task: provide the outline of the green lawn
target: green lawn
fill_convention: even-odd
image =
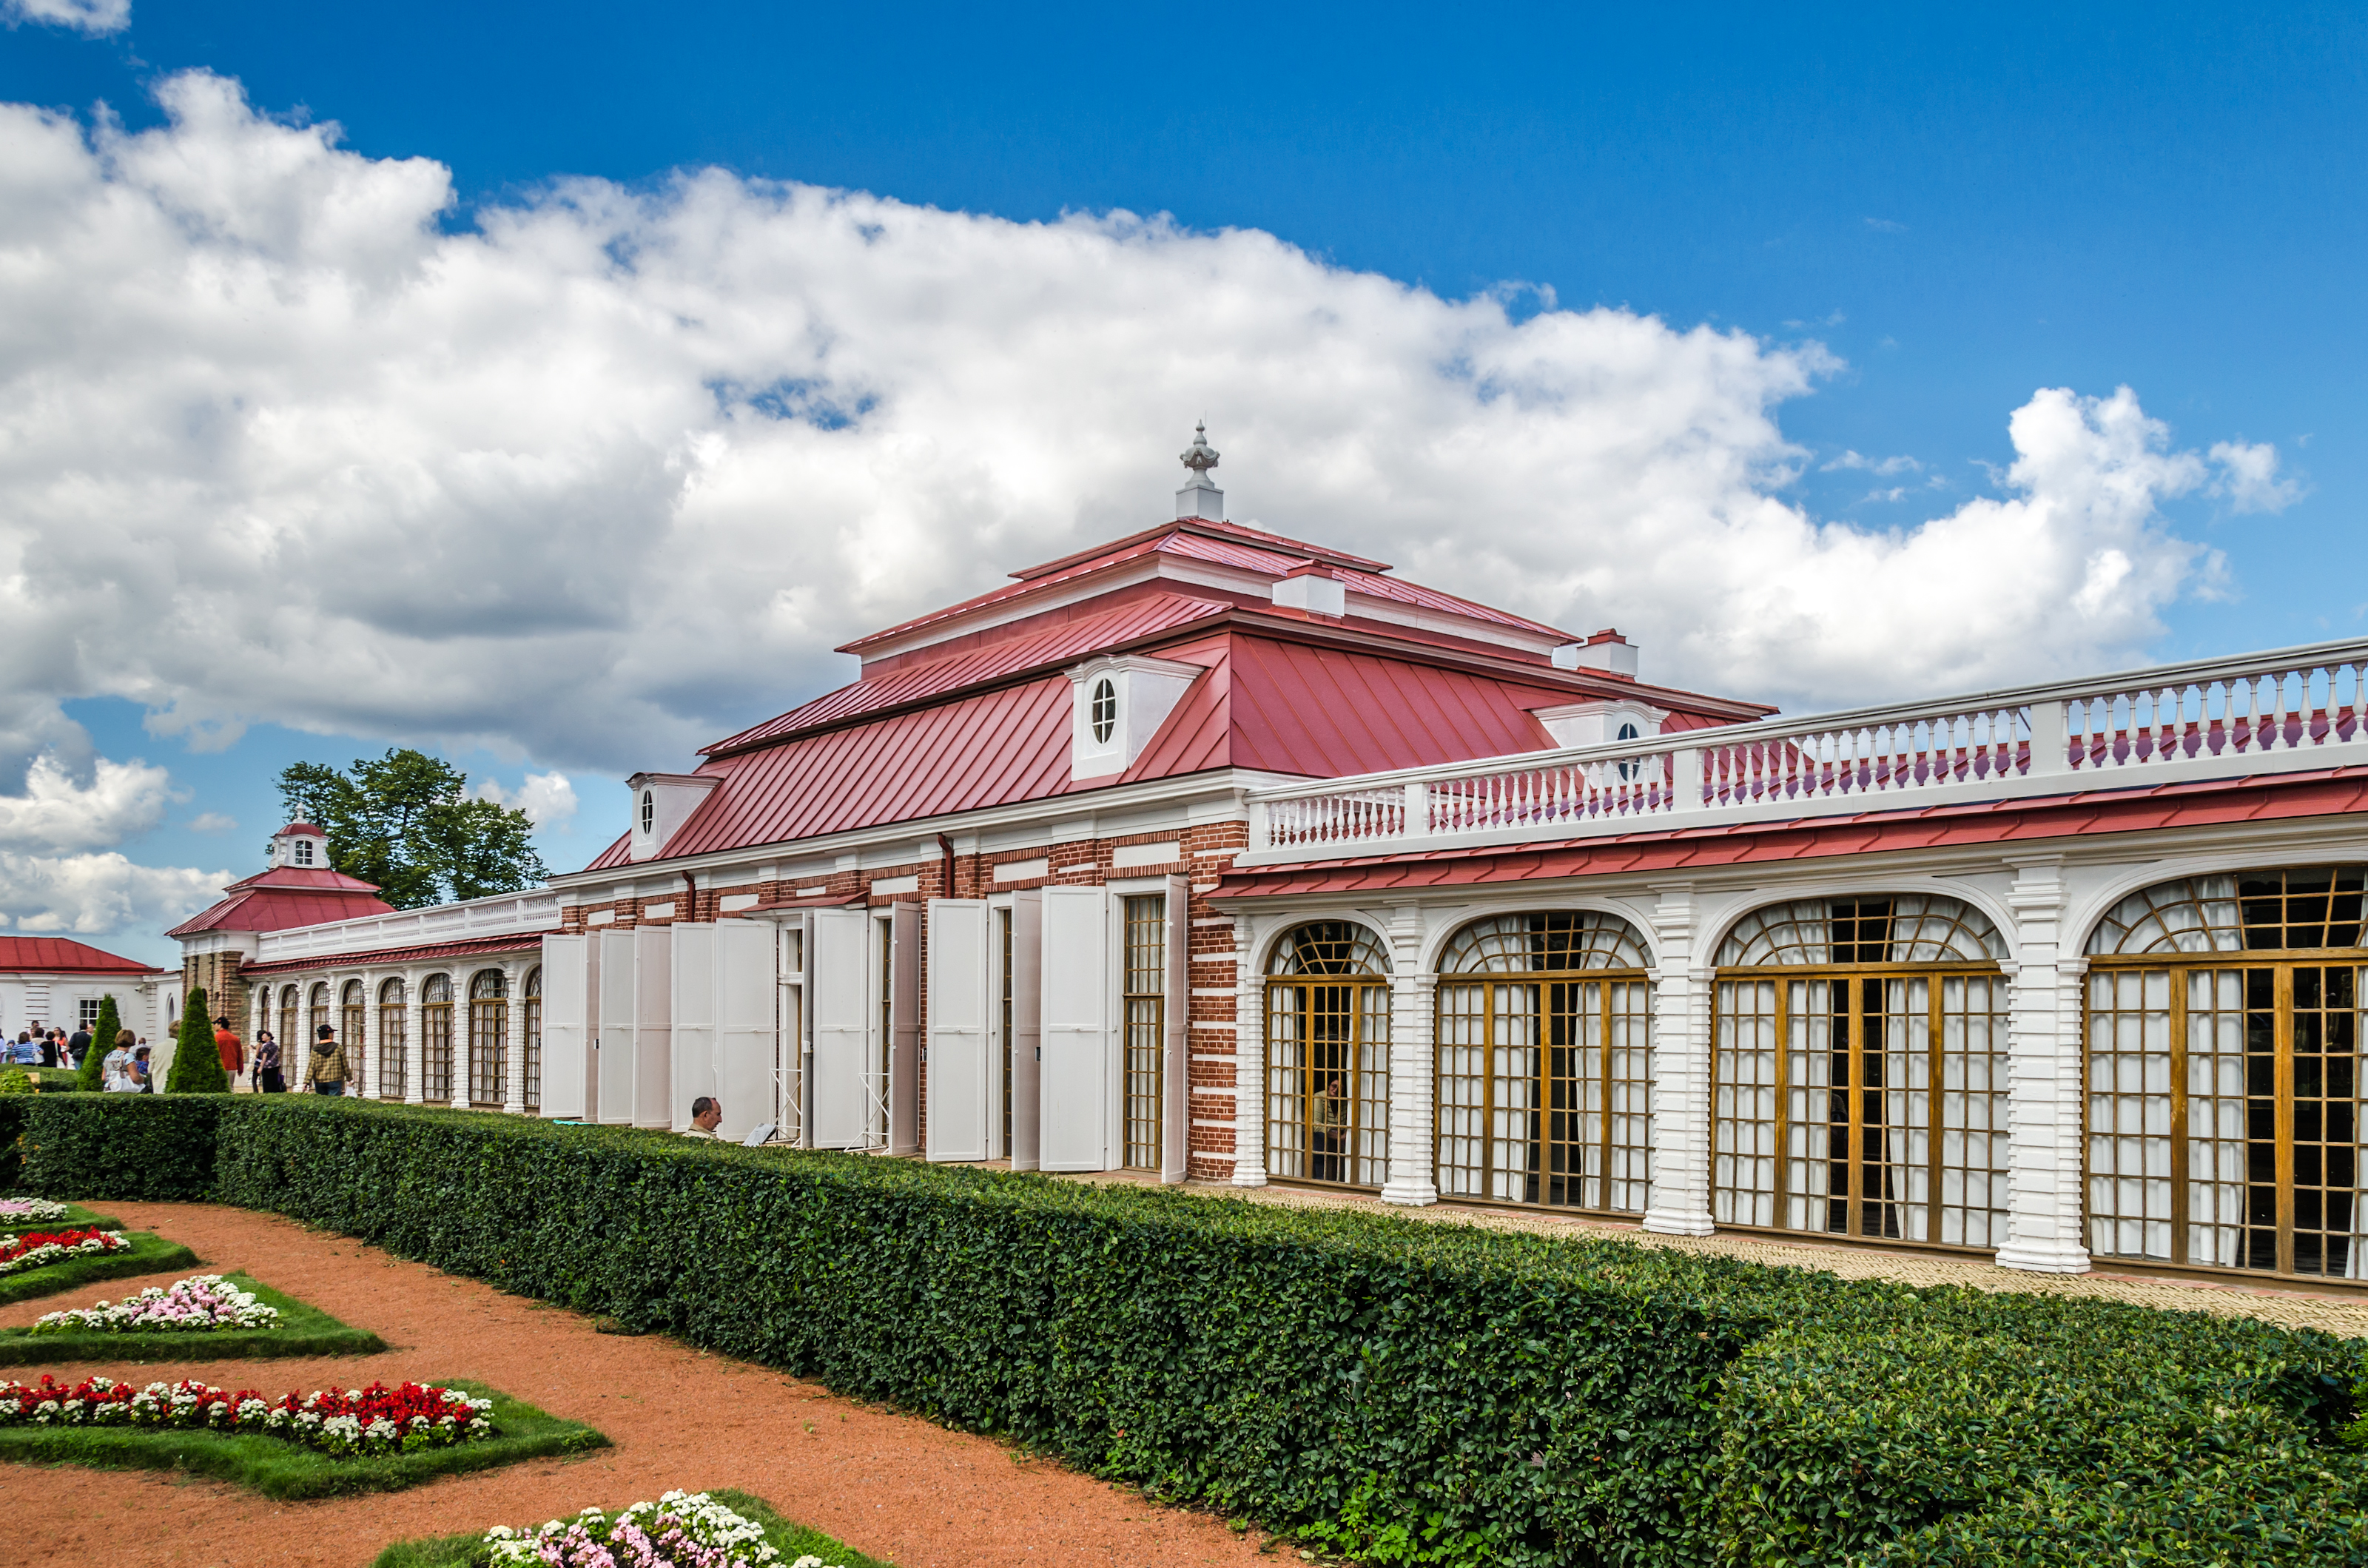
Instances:
[[[15,1235],[39,1231],[54,1231],[72,1228],[123,1229],[122,1221],[113,1217],[100,1214],[79,1204],[67,1203],[68,1218],[53,1221],[29,1221],[11,1218],[0,1222],[0,1234]]]
[[[486,1441],[381,1458],[337,1459],[272,1436],[118,1427],[0,1427],[0,1460],[84,1465],[91,1468],[174,1470],[235,1483],[277,1499],[291,1500],[404,1489],[443,1475],[491,1469],[533,1458],[578,1453],[608,1446],[609,1439],[586,1425],[560,1419],[472,1381],[451,1380],[446,1385],[495,1400],[492,1416],[499,1436]]]
[[[193,1272],[200,1266],[197,1255],[182,1244],[168,1242],[149,1233],[127,1233],[133,1244],[128,1251],[110,1255],[73,1258],[24,1272],[0,1275],[0,1304],[48,1296],[101,1281],[177,1270]]]
[[[387,1348],[377,1335],[350,1327],[321,1310],[265,1286],[246,1274],[233,1273],[224,1278],[280,1312],[279,1324],[270,1329],[198,1332],[34,1334],[28,1328],[0,1328],[0,1367],[60,1364],[80,1361],[184,1361],[372,1354]]]
[[[712,1489],[709,1494],[730,1509],[765,1527],[768,1540],[782,1555],[778,1568],[785,1568],[803,1554],[816,1555],[830,1568],[894,1568],[889,1562],[854,1551],[835,1539],[786,1519],[760,1498],[732,1489]],[[483,1530],[473,1533],[415,1540],[388,1546],[374,1561],[372,1568],[478,1568],[486,1561],[481,1551]],[[627,1498],[612,1506],[620,1507],[641,1499]],[[576,1506],[599,1506],[595,1499]]]

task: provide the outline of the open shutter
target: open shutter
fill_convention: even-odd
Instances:
[[[916,903],[889,904],[888,924],[891,943],[888,953],[888,1150],[891,1154],[918,1154],[921,1151],[921,906]]]
[[[1011,1148],[1007,1152],[1014,1171],[1034,1171],[1041,1168],[1041,1090],[1043,897],[1040,889],[1015,892],[1011,910],[1013,987],[1011,1064]]]
[[[640,927],[632,932],[635,973],[634,998],[632,1126],[663,1129],[672,1126],[669,1106],[671,1085],[671,937],[668,926]]]
[[[724,1112],[718,1135],[735,1142],[743,1140],[758,1126],[776,1119],[775,1091],[779,1041],[776,1015],[778,951],[775,929],[763,922],[721,920],[714,925],[715,960],[714,984],[718,1094]]]
[[[1167,948],[1165,971],[1161,1181],[1169,1185],[1185,1181],[1188,1172],[1190,1107],[1190,882],[1184,877],[1169,877],[1165,903]]]
[[[603,1124],[632,1124],[634,1050],[637,1015],[634,932],[603,931],[598,939],[600,944],[597,1112]],[[420,1028],[414,1027],[414,1040],[423,1038]]]
[[[677,922],[666,928],[670,936],[669,983],[671,1084],[667,1092],[666,1125],[677,1133],[690,1126],[690,1105],[695,1098],[716,1096],[715,964],[715,933],[712,925]]]
[[[807,912],[810,974],[808,1003],[813,1017],[813,1061],[809,1088],[810,1147],[854,1149],[865,1143],[865,1111],[867,1019],[870,1001],[866,962],[871,916],[861,909],[814,909]]]
[[[554,1119],[591,1119],[593,1113],[594,1030],[597,1027],[597,939],[580,934],[546,935],[542,943],[542,1048],[541,1115]],[[375,1021],[378,1010],[373,1006],[369,1017]]]
[[[1042,889],[1042,1096],[1041,1168],[1046,1171],[1099,1171],[1110,1168],[1110,1099],[1117,1084],[1111,1068],[1110,897],[1101,888],[1050,887]]]
[[[988,1158],[989,1058],[989,910],[983,901],[931,900],[928,905],[928,938],[927,1107],[928,1158],[940,1161],[977,1161]]]

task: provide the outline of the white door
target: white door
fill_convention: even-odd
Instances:
[[[668,926],[637,928],[632,934],[635,974],[632,1124],[637,1127],[663,1129],[672,1127],[671,1095],[671,934]]]
[[[553,934],[542,938],[542,1075],[541,1113],[544,1118],[590,1119],[592,1110],[593,1031],[597,1016],[597,943],[587,936]]]
[[[718,1135],[734,1142],[743,1141],[756,1127],[775,1119],[774,1090],[778,1040],[776,1025],[777,946],[774,928],[760,922],[723,920],[713,926],[717,1094],[724,1112]]]
[[[809,1005],[813,1018],[813,1068],[810,1086],[811,1147],[854,1149],[865,1144],[868,1024],[871,1002],[869,964],[871,915],[863,909],[814,909],[808,912]]]
[[[1112,1168],[1110,1128],[1111,1100],[1117,1085],[1113,1059],[1117,1037],[1110,1019],[1111,990],[1109,894],[1101,888],[1050,887],[1043,889],[1040,1165],[1044,1171],[1099,1171]]]
[[[597,1115],[604,1124],[632,1124],[634,1048],[637,1018],[636,986],[638,974],[633,931],[601,932],[598,973],[600,1003],[598,1012],[598,1033]]]
[[[984,901],[931,900],[928,906],[928,929],[927,1118],[928,1158],[939,1161],[979,1161],[989,1157],[988,1108],[992,1075],[989,1069],[990,916]]]
[[[712,925],[678,922],[667,927],[671,937],[670,984],[670,1027],[671,1086],[667,1096],[668,1127],[678,1133],[690,1126],[690,1104],[699,1097],[716,1096],[715,936]]]

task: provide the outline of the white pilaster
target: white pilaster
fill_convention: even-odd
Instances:
[[[1710,1008],[1713,970],[1708,962],[1695,962],[1697,911],[1691,885],[1662,886],[1651,921],[1656,949],[1652,1019],[1652,1180],[1643,1228],[1661,1234],[1705,1235],[1714,1231],[1710,1200]]]
[[[404,971],[406,999],[405,1033],[405,1104],[424,1104],[424,1051],[425,1020],[421,988],[427,971],[413,967]]]
[[[1237,916],[1235,920],[1236,979],[1235,1029],[1236,1131],[1233,1185],[1258,1188],[1269,1183],[1265,1165],[1264,995],[1262,978],[1255,970],[1248,923]]]
[[[298,1016],[298,1040],[292,1051],[287,1042],[282,1041],[282,1070],[291,1092],[311,1093],[309,1077],[315,1027],[321,1020],[315,1017],[313,1006],[314,988],[319,977],[307,976],[299,980]]]
[[[524,982],[530,962],[515,957],[505,961],[504,1069],[505,1080],[502,1109],[513,1115],[525,1115],[525,1006]]]
[[[2016,860],[2017,877],[2008,897],[2015,917],[2017,961],[2009,982],[2009,1239],[1996,1256],[2000,1267],[2048,1273],[2085,1273],[2091,1267],[2083,1234],[2081,1114],[2082,979],[2086,960],[2062,952],[2065,892],[2059,858]]]
[[[1390,1174],[1379,1195],[1383,1202],[1413,1206],[1436,1203],[1432,1085],[1436,976],[1420,971],[1424,923],[1419,906],[1403,905],[1394,911],[1389,933],[1393,963],[1390,1062]]]
[[[249,1085],[255,1083],[252,1067],[255,1051],[262,1031],[269,1028],[270,1002],[273,986],[269,982],[250,984],[249,989],[252,1006],[252,1019],[246,1034],[248,1070],[246,1076]]]
[[[357,1075],[362,1096],[369,1098],[381,1098],[382,1072],[380,1051],[381,1030],[376,994],[376,985],[381,976],[366,969],[359,976],[362,989],[362,1022],[361,1039],[358,1045],[361,1059]]]

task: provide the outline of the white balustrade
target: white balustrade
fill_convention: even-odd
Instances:
[[[2297,771],[2368,762],[2368,639],[1910,704],[1685,731],[1643,739],[1258,790],[1249,796],[1250,846],[1242,865],[1828,815]]]
[[[539,930],[557,930],[560,925],[559,894],[547,888],[313,926],[262,935],[254,966],[319,955],[366,952]]]

